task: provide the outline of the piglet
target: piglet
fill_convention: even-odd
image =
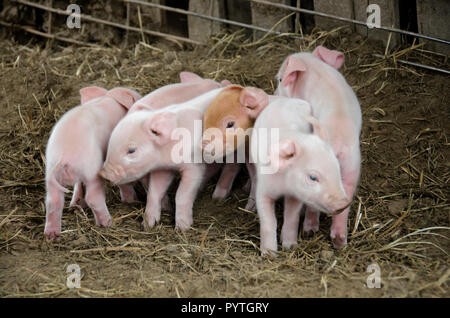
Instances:
[[[224,80],[220,83],[209,79],[205,79],[194,73],[184,71],[179,74],[180,79],[180,83],[170,84],[159,88],[151,92],[136,102],[131,108],[128,113],[129,114],[142,110],[156,110],[161,109],[170,105],[182,103],[186,102],[205,93],[217,88],[223,87],[231,84],[228,80]],[[207,169],[207,176],[202,184],[202,188],[205,185],[207,180],[216,173],[223,166],[219,165],[209,165]],[[170,210],[170,206],[167,194],[163,199],[162,206],[164,210]],[[147,190],[151,176],[146,175],[140,181]],[[172,175],[168,172],[158,171],[157,174],[163,174]],[[149,190],[148,195],[153,194]],[[230,169],[224,168],[228,171]]]
[[[290,55],[283,63],[277,75],[278,86],[276,94],[283,96],[301,98],[309,102],[312,106],[313,114],[328,133],[329,141],[339,161],[344,188],[348,198],[353,198],[359,181],[361,160],[359,139],[362,121],[360,105],[355,94],[342,75],[338,70],[344,62],[344,57],[343,53],[319,46],[311,53],[304,52]],[[350,206],[342,213],[333,217],[330,235],[335,247],[343,247],[347,242],[347,220]],[[305,232],[317,232],[319,224],[319,208],[307,207],[303,228]]]
[[[44,233],[47,237],[53,239],[58,237],[61,232],[61,218],[64,205],[64,193],[70,192],[64,186],[74,186],[73,196],[70,205],[76,205],[80,199],[80,205],[86,203],[93,211],[97,226],[111,226],[111,218],[105,202],[105,195],[102,181],[98,174],[102,165],[110,135],[114,127],[127,112],[134,102],[142,97],[136,92],[129,89],[118,87],[108,91],[99,87],[87,87],[80,90],[81,100],[81,105],[70,110],[56,123],[49,138],[46,150],[46,221]],[[121,185],[121,196],[123,200],[130,201],[134,199],[135,195],[132,185]],[[82,183],[86,189],[85,201],[82,198]]]
[[[129,113],[141,110],[156,110],[174,104],[182,103],[194,98],[214,89],[222,87],[223,85],[227,85],[229,82],[225,80],[220,84],[213,80],[203,78],[194,73],[188,72],[181,72],[179,76],[181,82],[167,85],[159,88],[151,92],[139,100],[130,108]]]
[[[311,116],[311,106],[303,100],[284,97],[274,100],[261,112],[255,123],[251,139],[251,161],[255,163],[256,169],[256,203],[260,224],[260,247],[263,254],[275,254],[277,250],[277,227],[274,207],[275,201],[279,198],[284,197],[284,220],[281,233],[282,246],[288,248],[297,243],[300,212],[303,203],[316,209],[321,210],[329,214],[334,214],[348,205],[349,201],[342,185],[339,164],[328,141],[326,132],[317,120]]]
[[[175,197],[176,208],[175,213],[175,220],[176,228],[183,231],[189,229],[193,222],[192,209],[195,198],[204,178],[206,166],[201,157],[200,149],[203,113],[212,101],[223,88],[217,88],[184,103],[176,104],[157,110],[143,110],[131,113],[122,120],[113,131],[109,142],[106,160],[103,168],[100,173],[102,177],[116,184],[122,184],[134,181],[151,172],[150,176],[149,191],[143,224],[145,228],[151,228],[160,220],[161,208],[161,201],[173,178],[174,172],[180,172],[181,178]]]
[[[250,130],[253,126],[255,120],[259,114],[269,103],[269,97],[263,90],[253,87],[244,87],[237,85],[232,85],[226,87],[213,101],[205,112],[204,119],[204,130],[202,144],[203,151],[205,156],[216,160],[231,156],[232,163],[228,163],[223,170],[221,176],[213,194],[213,198],[218,198],[223,199],[229,194],[234,179],[239,169],[239,164],[245,162],[249,173],[251,185],[249,198],[245,209],[254,210],[255,206],[254,196],[255,170],[253,165],[249,163],[248,156],[248,138],[251,134]],[[238,156],[243,153],[243,159]]]

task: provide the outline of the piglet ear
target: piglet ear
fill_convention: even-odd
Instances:
[[[289,166],[293,161],[292,159],[301,155],[301,149],[299,145],[295,143],[295,141],[291,139],[285,139],[279,143],[274,145],[271,150],[270,157],[270,164],[277,170],[282,170]]]
[[[331,66],[336,69],[339,69],[342,65],[344,61],[344,54],[341,52],[333,50],[330,50],[322,46],[318,46],[313,52],[312,54],[327,64]]]
[[[246,87],[241,90],[240,96],[240,104],[247,108],[248,113],[251,118],[256,119],[260,112],[267,106],[269,102],[269,98],[267,94],[263,90],[253,87]]]
[[[298,78],[300,72],[306,71],[306,67],[303,61],[299,58],[295,56],[290,56],[285,62],[285,63],[280,70],[284,70],[279,74],[279,78],[281,82],[280,84],[287,88],[291,90],[291,95],[293,95],[293,89]]]
[[[152,139],[156,141],[159,145],[163,145],[168,143],[171,139],[171,135],[173,130],[177,127],[177,117],[175,113],[171,112],[162,112],[148,118],[144,123],[144,127],[145,131],[149,134]]]
[[[321,138],[323,141],[328,142],[329,140],[328,134],[326,130],[320,123],[317,119],[311,116],[304,116],[303,118],[309,123],[312,125],[314,134]]]
[[[125,108],[130,109],[133,104],[143,96],[140,95],[136,92],[130,89],[119,87],[118,87],[108,91],[107,95],[112,97],[119,103],[125,107]]]
[[[79,94],[80,92],[81,100],[81,104],[83,104],[95,98],[103,96],[107,94],[107,90],[100,87],[93,86],[91,87],[87,87],[80,89]]]
[[[179,73],[181,83],[197,82],[203,80],[203,78],[196,74],[191,72],[180,72],[180,75]]]

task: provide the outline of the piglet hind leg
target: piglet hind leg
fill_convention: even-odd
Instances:
[[[137,196],[132,183],[127,184],[119,185],[121,200],[124,202],[130,203],[137,200]]]
[[[99,178],[95,178],[90,180],[85,183],[86,189],[86,194],[85,199],[87,204],[91,209],[93,211],[96,223],[97,226],[108,227],[112,225],[112,221],[108,209],[106,205],[106,199],[102,180]]]
[[[161,213],[161,207],[163,198],[168,198],[166,193],[174,177],[174,172],[167,170],[158,170],[154,171],[150,174],[145,213],[143,223],[144,229],[148,231],[151,228],[160,221]]]
[[[282,248],[288,249],[297,244],[298,240],[298,231],[299,225],[300,213],[302,206],[302,202],[295,198],[286,196],[284,200],[284,219],[282,228],[281,232]]]
[[[347,244],[347,225],[348,217],[350,210],[350,205],[342,213],[333,216],[332,220],[332,224],[330,234],[335,248],[341,248]],[[342,175],[343,186],[346,193],[349,198],[353,198],[354,193],[355,193],[359,178],[359,169],[348,172],[344,171]]]
[[[249,174],[250,182],[250,188],[249,195],[245,209],[251,211],[256,211],[257,208],[256,203],[256,168],[254,164],[252,163],[247,163],[246,166]]]
[[[177,230],[185,231],[189,229],[193,223],[193,204],[199,188],[202,182],[202,178],[205,171],[205,167],[201,165],[191,164],[181,172],[181,179],[177,190],[175,199],[176,205],[175,222]]]
[[[201,184],[199,188],[199,191],[203,191],[206,187],[211,178],[213,178],[221,169],[224,165],[225,164],[219,163],[212,163],[206,165],[206,169],[204,174],[203,177]]]
[[[61,222],[62,212],[64,205],[64,192],[62,191],[56,186],[50,183],[47,185],[46,204],[46,221],[44,231],[45,236],[50,239],[57,239],[61,232]]]
[[[248,194],[249,192],[250,194],[251,188],[251,180],[250,178],[248,179],[247,180],[245,184],[242,188],[242,192],[243,191]]]
[[[213,199],[218,201],[223,200],[228,196],[232,188],[234,181],[240,170],[240,164],[236,163],[228,163],[230,164],[225,164],[214,191],[212,197]]]
[[[305,215],[303,223],[303,232],[306,236],[310,236],[319,231],[319,223],[320,211],[319,211],[307,206],[305,211]]]
[[[80,182],[78,182],[74,184],[73,195],[70,203],[70,207],[79,206],[84,209],[85,207],[86,209],[87,205],[83,197],[83,192],[82,183]]]

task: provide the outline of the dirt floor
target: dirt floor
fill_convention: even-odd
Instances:
[[[20,44],[9,38],[1,38],[0,44],[0,296],[5,297],[364,297],[449,297],[449,177],[449,118],[450,76],[374,58],[371,53],[384,54],[384,48],[359,37],[338,32],[326,33],[317,32],[306,42],[277,38],[266,38],[258,42],[251,42],[238,34],[218,36],[209,46],[183,49],[163,41],[149,40],[128,49],[68,46],[59,42],[47,43],[34,40]],[[361,183],[349,219],[349,243],[343,250],[335,250],[329,237],[330,219],[322,215],[320,232],[309,238],[299,232],[299,245],[291,250],[283,251],[274,259],[260,256],[257,214],[244,210],[246,195],[240,189],[245,182],[245,174],[239,178],[231,196],[223,203],[212,203],[213,183],[199,195],[194,207],[194,227],[183,234],[174,230],[174,212],[163,212],[161,223],[147,233],[141,226],[145,195],[140,188],[141,201],[130,204],[121,203],[117,188],[108,186],[107,203],[114,220],[113,228],[97,228],[90,209],[65,208],[62,223],[63,231],[60,242],[47,242],[43,234],[45,215],[44,153],[50,129],[63,113],[80,102],[78,90],[85,86],[96,85],[110,88],[118,85],[132,87],[145,94],[163,85],[178,81],[178,72],[188,70],[216,80],[228,79],[237,84],[257,86],[272,94],[275,84],[274,76],[283,60],[290,53],[314,48],[318,44],[345,51],[346,62],[341,70],[357,93],[363,112]],[[448,68],[448,60],[418,49],[395,52],[397,57]],[[82,272],[81,289],[69,289],[66,285],[69,264],[78,264]],[[381,288],[368,288],[365,283],[370,274],[367,270],[370,264],[378,264],[381,274]],[[176,188],[172,187],[170,194],[172,201]],[[66,208],[70,199],[69,193],[66,197]]]

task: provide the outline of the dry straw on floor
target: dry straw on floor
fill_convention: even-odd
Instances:
[[[162,42],[140,43],[131,49],[67,46],[54,42],[44,47],[32,44],[22,45],[3,38],[0,53],[0,108],[2,124],[0,130],[0,295],[4,297],[104,296],[181,297],[254,297],[363,296],[367,297],[412,296],[448,296],[449,278],[449,144],[448,137],[450,77],[396,64],[395,59],[399,57],[448,68],[448,62],[441,56],[431,54],[418,45],[392,53],[384,60],[373,58],[372,53],[385,54],[385,49],[365,41],[360,37],[335,30],[331,32],[316,32],[304,41],[290,40],[284,36],[268,36],[253,43],[240,32],[218,35],[208,46],[180,49]],[[272,94],[277,84],[273,77],[287,54],[311,49],[320,44],[344,51],[346,60],[342,71],[358,95],[363,114],[361,183],[349,218],[349,243],[343,250],[334,250],[329,237],[330,218],[322,216],[320,231],[310,238],[300,233],[299,245],[292,250],[282,251],[276,259],[259,257],[259,228],[257,214],[244,210],[246,195],[239,189],[246,180],[240,177],[231,196],[221,204],[211,202],[212,184],[198,198],[194,207],[194,227],[184,234],[174,231],[174,212],[163,212],[161,223],[147,233],[141,226],[145,195],[140,188],[141,201],[130,204],[121,203],[117,188],[108,186],[108,203],[115,225],[108,229],[94,227],[92,211],[79,208],[65,208],[63,215],[63,232],[60,242],[49,243],[43,238],[45,186],[44,182],[45,146],[51,128],[64,112],[79,103],[78,90],[84,86],[95,85],[110,88],[120,85],[132,87],[145,94],[161,86],[178,81],[178,73],[185,69],[216,80],[228,79],[237,84],[257,86]],[[81,289],[75,290],[66,288],[67,265],[77,263],[82,271]],[[367,267],[374,262],[381,267],[382,289],[366,288]],[[169,193],[173,200],[175,190],[173,186]]]

